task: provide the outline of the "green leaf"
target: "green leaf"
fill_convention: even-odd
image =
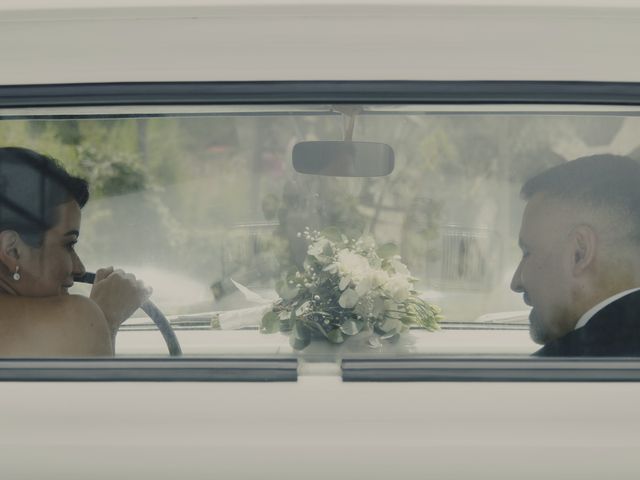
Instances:
[[[260,331],[265,334],[277,333],[280,329],[280,320],[278,315],[272,311],[269,311],[262,317]]]
[[[297,350],[301,350],[307,346],[308,346],[311,340],[311,335],[307,328],[300,322],[295,322],[289,338],[290,345]]]
[[[394,256],[399,254],[399,250],[397,246],[392,243],[387,243],[382,245],[377,248],[376,252],[379,257],[383,259],[388,259]]]
[[[293,336],[300,339],[310,338],[310,334],[308,330],[302,323],[303,322],[295,321],[291,334]]]
[[[276,283],[276,291],[281,298],[285,300],[291,300],[297,296],[299,291],[294,285],[289,285],[288,281],[282,280],[278,280]]]
[[[362,321],[359,322],[353,319],[346,319],[342,324],[339,329],[346,335],[352,336],[358,333],[362,330],[364,322]]]
[[[339,305],[343,308],[348,309],[352,308],[358,303],[359,297],[355,290],[351,288],[349,288],[342,293],[338,301]]]
[[[418,325],[429,331],[434,331],[439,329],[439,323],[442,319],[441,310],[438,306],[430,304],[420,299],[417,298],[412,300],[408,305],[415,313],[412,317]]]
[[[340,279],[339,285],[339,289],[340,291],[344,291],[349,285],[351,281],[351,277],[349,276],[345,276]]]
[[[428,331],[437,331],[440,327],[439,322],[441,318],[439,315],[432,315],[434,316],[418,317],[418,322],[419,326],[420,326]]]
[[[340,344],[338,343],[343,343],[345,339],[340,330],[341,329],[334,329],[328,333],[327,338],[331,343]]]
[[[400,322],[401,322],[405,325],[412,325],[418,323],[411,317],[406,315],[399,318]]]
[[[311,334],[315,332],[317,332],[323,336],[323,337],[327,337],[329,327],[330,328],[332,328],[331,325],[327,325],[323,323],[319,323],[314,321],[311,321],[306,324],[309,332]]]
[[[309,345],[310,341],[310,338],[304,339],[300,339],[291,335],[290,334],[289,341],[289,342],[292,348],[296,350],[301,350],[305,348]]]
[[[398,330],[402,328],[403,324],[397,319],[391,318],[386,318],[379,326],[380,330],[386,333],[397,333]]]

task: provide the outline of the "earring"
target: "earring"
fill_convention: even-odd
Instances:
[[[21,279],[21,276],[19,272],[19,267],[20,266],[16,265],[16,269],[15,272],[12,277],[13,277],[13,280],[17,282],[18,281]]]

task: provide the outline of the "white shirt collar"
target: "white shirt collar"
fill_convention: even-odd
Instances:
[[[577,323],[574,329],[580,328],[586,325],[589,320],[599,311],[611,303],[627,295],[640,290],[640,288],[635,288],[620,292],[604,300],[593,307],[584,314],[582,316]]]

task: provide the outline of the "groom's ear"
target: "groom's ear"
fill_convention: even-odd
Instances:
[[[573,229],[570,235],[570,243],[573,257],[572,268],[574,275],[580,275],[590,268],[593,264],[597,247],[597,242],[598,238],[593,228],[588,225],[579,225]]]

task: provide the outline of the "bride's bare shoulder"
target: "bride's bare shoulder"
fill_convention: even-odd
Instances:
[[[87,297],[76,295],[66,295],[54,297],[37,298],[0,296],[0,356],[91,356],[112,354],[111,335],[104,316],[97,304]]]

